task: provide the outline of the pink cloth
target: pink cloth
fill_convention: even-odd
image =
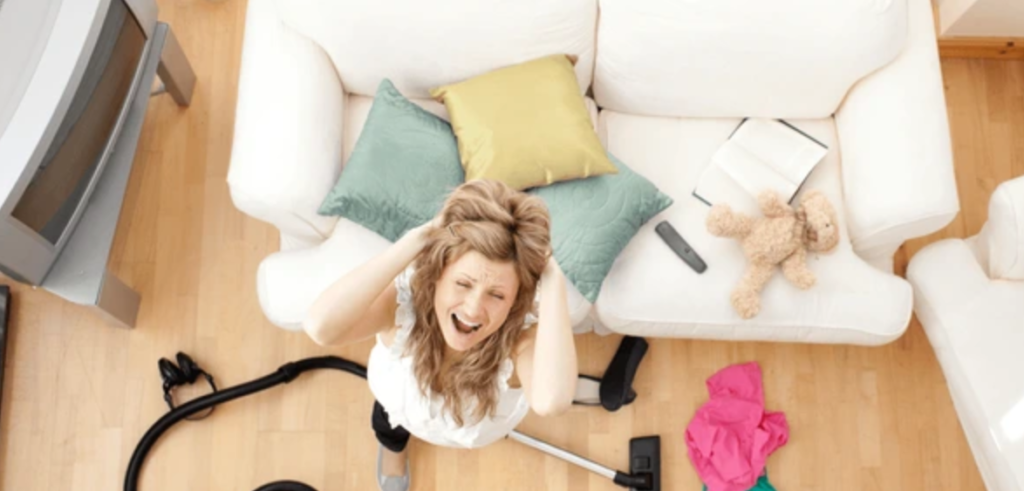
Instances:
[[[706,383],[710,398],[697,412],[687,427],[686,438],[690,458],[700,478],[710,491],[746,491],[753,487],[763,471],[767,457],[788,441],[789,428],[783,412],[765,412],[761,370],[755,362],[726,367],[708,379]]]

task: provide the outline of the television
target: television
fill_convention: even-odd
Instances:
[[[150,90],[141,86],[147,43],[156,28],[156,6],[152,0],[0,0],[0,271],[17,280],[40,285],[72,235],[110,156],[137,92]]]

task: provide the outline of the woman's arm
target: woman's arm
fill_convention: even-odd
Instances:
[[[540,282],[539,321],[537,327],[531,330],[516,359],[517,372],[533,411],[544,416],[561,414],[571,406],[578,377],[578,366],[570,316],[567,302],[566,279],[552,256],[542,274]]]
[[[304,330],[319,345],[344,344],[362,339],[393,326],[395,310],[397,306],[397,294],[392,281],[411,263],[426,244],[426,231],[433,224],[429,223],[411,230],[393,244],[384,252],[340,278],[321,294],[309,309],[303,323]]]

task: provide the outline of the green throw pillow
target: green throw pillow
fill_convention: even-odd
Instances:
[[[411,102],[399,93],[388,79],[380,83],[364,127],[336,185],[321,204],[319,211],[321,215],[342,216],[367,228],[394,242],[410,229],[428,221],[439,211],[448,193],[465,180],[455,136],[448,123]]]
[[[609,153],[610,160],[620,171],[616,174],[610,174],[559,183],[533,189],[528,192],[544,199],[548,207],[552,222],[551,236],[555,258],[568,279],[591,304],[597,299],[602,284],[617,257],[644,223],[671,205],[674,200],[661,192],[648,180],[631,170]]]

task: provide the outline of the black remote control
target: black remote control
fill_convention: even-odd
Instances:
[[[663,221],[655,227],[655,230],[672,250],[697,273],[702,273],[707,269],[707,265],[682,237],[678,233],[668,221]]]

